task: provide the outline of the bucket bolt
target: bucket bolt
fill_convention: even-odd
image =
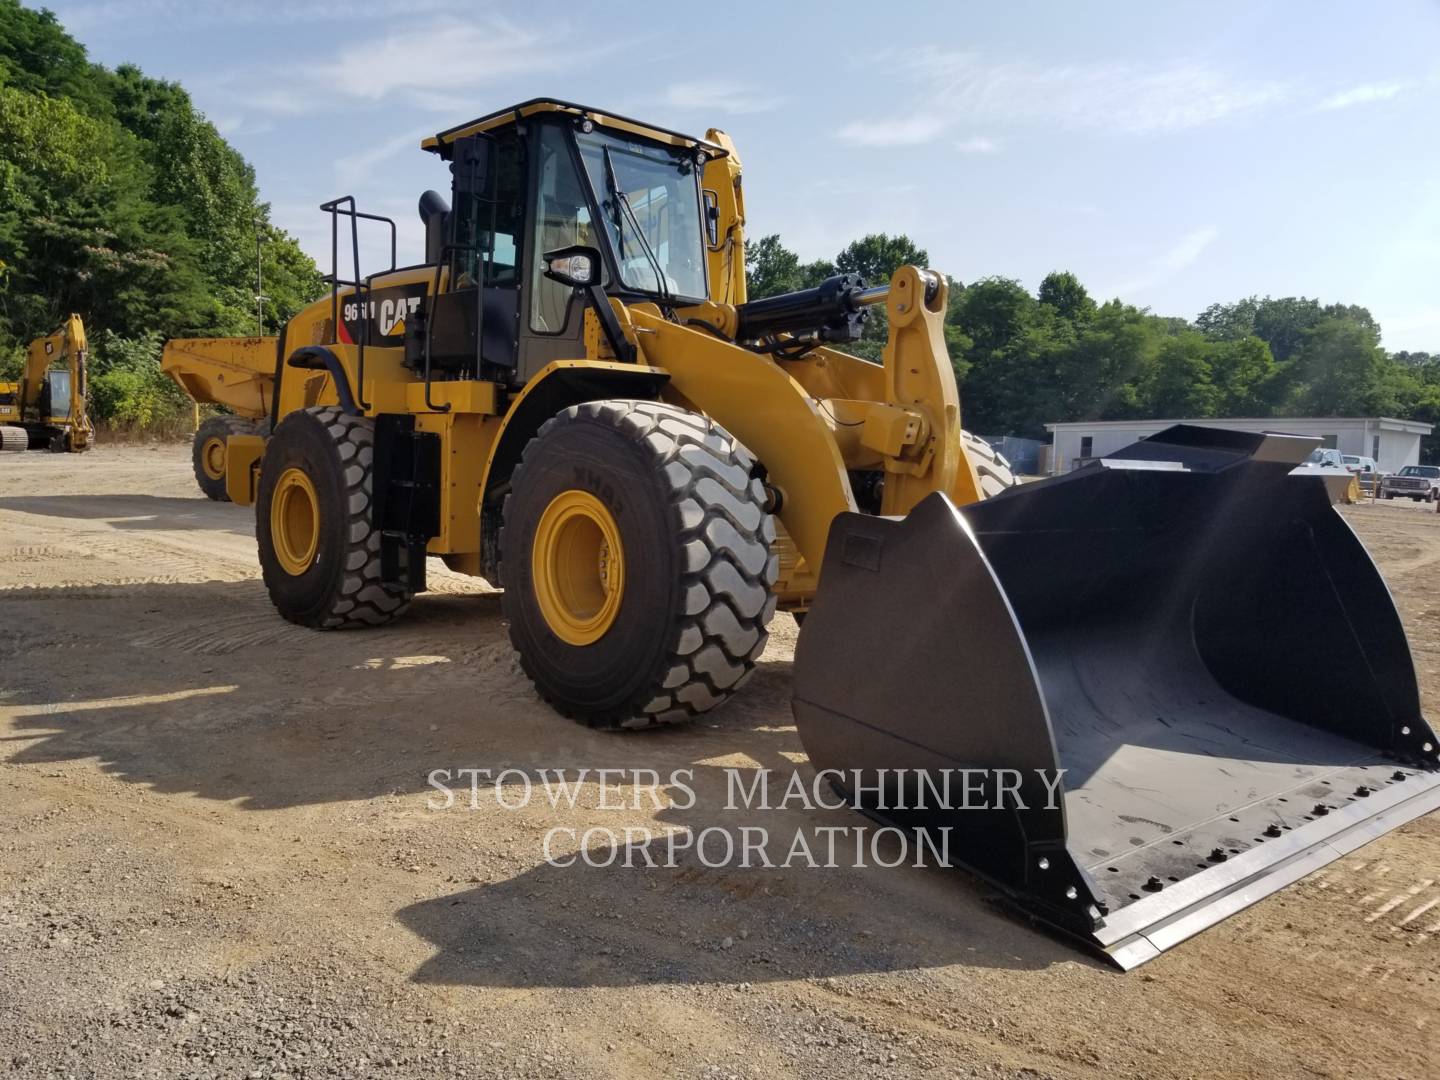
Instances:
[[[1157,892],[1163,889],[1163,883],[1157,876],[1151,876],[1147,881],[1143,887],[1147,892]]]
[[[1264,834],[1265,836],[1274,838],[1282,835],[1282,828],[1277,824],[1272,823],[1265,829]]]
[[[1208,860],[1212,862],[1219,863],[1226,861],[1229,857],[1223,848],[1216,847],[1208,854]]]
[[[1361,797],[1368,797],[1371,793],[1371,789],[1365,785],[1361,785],[1355,789],[1355,795]]]
[[[1317,803],[1313,809],[1313,814],[1317,816],[1323,816],[1329,813],[1329,807],[1322,803]]]
[[[1396,770],[1391,777],[1391,781],[1404,781],[1406,778],[1406,774],[1400,770]]]

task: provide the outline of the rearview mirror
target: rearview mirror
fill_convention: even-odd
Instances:
[[[546,252],[543,257],[545,278],[573,288],[588,288],[600,283],[601,264],[599,252],[596,248],[582,245],[575,245]]]
[[[713,249],[717,248],[719,244],[719,217],[718,196],[716,192],[709,189],[703,190],[704,216],[706,233],[709,247]]]
[[[451,169],[454,180],[454,189],[457,194],[485,195],[492,171],[493,140],[487,135],[481,133],[476,135],[457,140],[454,145]]]

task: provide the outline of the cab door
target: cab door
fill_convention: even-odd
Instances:
[[[451,167],[453,199],[447,248],[448,290],[436,297],[431,329],[431,359],[433,368],[507,382],[514,381],[517,363],[521,294],[521,262],[524,241],[525,197],[525,158],[522,139],[513,131],[494,137],[483,134],[456,141]]]

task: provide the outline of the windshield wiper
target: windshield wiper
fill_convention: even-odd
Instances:
[[[615,225],[619,258],[624,259],[623,225],[618,211],[623,209],[641,245],[642,251],[655,275],[659,294],[667,301],[673,300],[661,266],[631,205],[627,196],[619,186],[609,147],[604,145],[602,152],[605,167],[607,188],[617,211]]]

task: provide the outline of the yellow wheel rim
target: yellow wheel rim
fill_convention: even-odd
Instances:
[[[207,477],[213,480],[223,479],[225,474],[225,467],[226,445],[225,440],[219,437],[211,437],[202,445],[201,456],[202,467]]]
[[[308,475],[299,468],[293,467],[284,470],[277,483],[270,507],[270,524],[273,546],[278,560],[285,571],[294,576],[302,575],[313,565],[318,547],[320,524],[318,501],[314,487]]]
[[[595,643],[610,629],[618,613],[624,591],[624,555],[618,526],[609,511],[594,495],[578,490],[568,490],[555,497],[544,511],[537,526],[532,553],[532,578],[540,611],[556,637],[576,647]]]

